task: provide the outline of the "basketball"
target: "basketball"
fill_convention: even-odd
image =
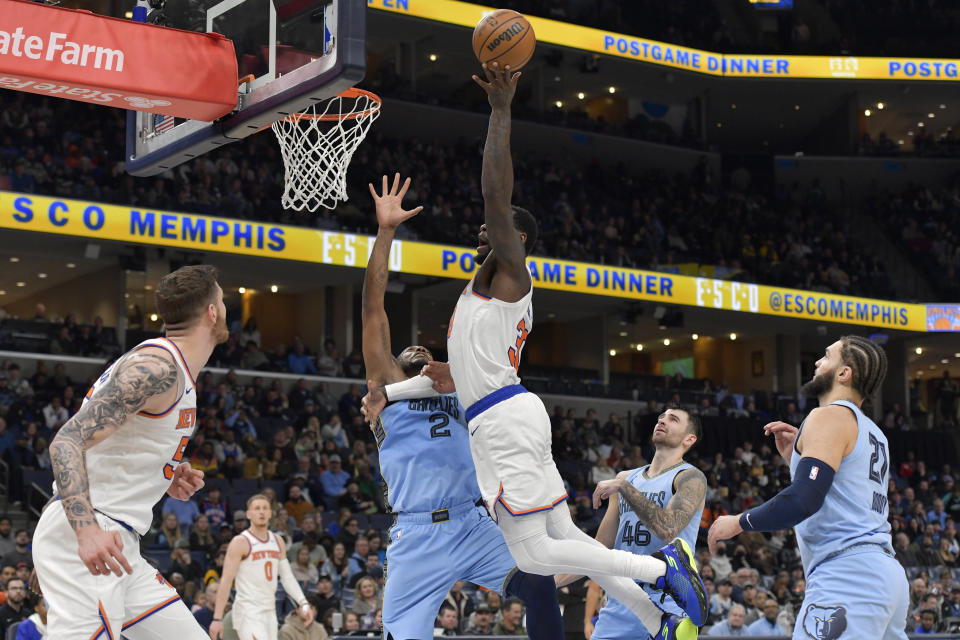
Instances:
[[[528,20],[518,12],[508,9],[499,9],[489,14],[482,19],[475,29],[472,40],[474,53],[481,63],[497,62],[501,67],[508,66],[514,71],[518,70],[528,63],[534,52],[536,44],[535,34]]]

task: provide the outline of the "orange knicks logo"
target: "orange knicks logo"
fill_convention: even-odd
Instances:
[[[192,429],[196,423],[196,408],[190,408],[188,409],[180,409],[179,418],[176,429]]]

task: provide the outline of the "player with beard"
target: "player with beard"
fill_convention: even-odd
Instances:
[[[602,501],[610,496],[611,500],[595,538],[607,547],[642,555],[654,554],[670,540],[680,536],[691,548],[695,546],[706,495],[706,478],[700,470],[684,460],[684,456],[701,438],[702,428],[698,417],[683,409],[668,408],[658,416],[651,440],[655,453],[650,464],[637,469],[623,471],[614,479],[601,481],[596,487],[593,500],[594,509],[599,509]],[[642,636],[638,621],[626,606],[611,597],[600,613],[590,640],[633,640]],[[677,629],[677,637],[696,637],[696,630],[672,598],[648,584],[644,586],[648,594],[667,612],[681,619]],[[556,585],[561,587],[574,581],[581,576],[556,575]],[[647,634],[654,635],[658,629],[647,629]],[[611,498],[615,495],[619,496],[616,504]]]
[[[895,560],[888,520],[887,491],[890,461],[888,443],[882,431],[861,409],[881,386],[887,372],[887,359],[882,347],[863,337],[850,335],[831,344],[817,363],[814,377],[801,391],[819,399],[819,407],[812,410],[799,429],[779,421],[765,425],[765,434],[774,436],[779,453],[790,465],[792,484],[767,502],[740,515],[719,517],[709,530],[708,545],[714,553],[717,541],[734,537],[742,531],[771,531],[795,528],[806,580],[804,603],[798,613],[792,638],[834,640],[848,637],[905,640],[904,622],[909,601],[907,580],[902,566]]]
[[[49,447],[55,482],[53,488],[54,499],[46,506],[35,531],[33,553],[39,584],[49,605],[48,635],[59,640],[124,637],[135,640],[165,637],[180,640],[204,640],[207,636],[175,591],[140,554],[140,537],[149,531],[155,505],[164,494],[186,501],[203,486],[203,474],[182,460],[196,425],[196,391],[193,373],[201,371],[216,345],[227,341],[226,312],[215,268],[207,265],[186,266],[160,279],[156,289],[156,307],[164,322],[165,337],[143,341],[120,358],[101,375],[87,393],[82,407],[60,430]]]
[[[362,296],[363,353],[370,392],[364,400],[364,412],[374,429],[387,503],[396,515],[387,550],[387,580],[384,588],[383,633],[388,640],[426,640],[433,637],[433,622],[447,593],[457,580],[467,580],[507,596],[516,595],[527,603],[530,637],[534,640],[554,640],[563,636],[562,619],[552,578],[519,572],[500,532],[483,507],[470,450],[464,410],[450,384],[435,393],[430,378],[419,374],[433,359],[431,352],[420,344],[405,348],[396,358],[392,355],[389,323],[384,306],[390,249],[397,226],[418,213],[422,207],[404,211],[401,203],[410,183],[409,177],[401,186],[398,173],[390,186],[385,175],[380,196],[371,185],[379,228],[368,262]]]

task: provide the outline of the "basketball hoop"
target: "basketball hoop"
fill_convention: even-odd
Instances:
[[[333,210],[338,201],[347,201],[346,173],[354,152],[367,133],[371,124],[379,115],[382,101],[376,94],[352,87],[324,103],[317,103],[301,113],[293,114],[274,122],[272,128],[280,144],[285,170],[285,187],[281,202],[285,209],[316,211],[320,206]]]

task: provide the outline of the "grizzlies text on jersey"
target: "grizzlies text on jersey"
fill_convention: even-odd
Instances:
[[[381,471],[386,487],[387,503],[394,512],[427,512],[478,501],[480,493],[469,448],[469,441],[464,410],[455,393],[436,397],[393,402],[382,411],[374,432],[378,444]]]

